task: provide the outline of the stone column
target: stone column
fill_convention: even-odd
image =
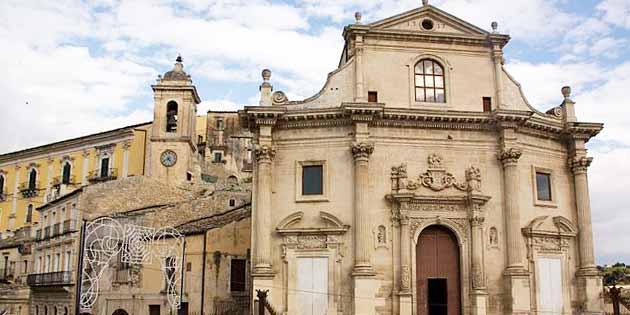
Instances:
[[[596,269],[594,259],[592,229],[591,216],[590,201],[588,188],[587,169],[591,164],[592,158],[584,157],[571,160],[571,169],[574,175],[576,203],[578,229],[580,262],[580,270],[589,270]]]
[[[372,144],[365,142],[355,142],[351,148],[354,159],[354,224],[353,228],[354,236],[354,267],[352,275],[353,276],[354,294],[353,299],[355,315],[372,315],[376,314],[376,295],[381,283],[374,277],[375,273],[371,264],[372,237],[369,211],[369,157],[373,152],[374,148]]]
[[[411,279],[411,260],[410,256],[411,252],[411,247],[410,243],[411,239],[409,220],[405,210],[401,211],[399,220],[400,224],[400,278],[399,299],[400,297],[399,307],[401,315],[412,315],[412,302]],[[407,204],[401,204],[401,208],[405,208]]]
[[[498,156],[499,160],[503,163],[504,174],[504,209],[507,259],[507,267],[504,273],[505,277],[507,293],[509,302],[506,306],[506,310],[505,314],[529,314],[531,307],[531,293],[529,281],[529,272],[524,268],[523,257],[523,241],[521,232],[519,206],[519,177],[517,163],[522,154],[522,150],[515,148],[505,148]]]
[[[256,199],[255,218],[256,248],[254,266],[254,274],[272,274],[271,253],[271,230],[272,176],[272,162],[275,155],[275,149],[267,145],[263,145],[256,148],[255,153],[257,161],[257,166]]]
[[[587,170],[593,159],[585,156],[576,156],[570,162],[570,166],[574,176],[575,193],[578,229],[578,244],[580,260],[580,265],[577,275],[580,299],[582,304],[583,314],[602,314],[602,299],[599,297],[602,290],[602,284],[601,277],[595,264],[593,244],[591,215],[587,173]]]
[[[520,223],[519,202],[519,177],[517,163],[522,153],[520,149],[510,148],[503,151],[498,157],[503,164],[504,174],[504,180],[505,226],[507,242],[508,270],[520,270],[524,269],[523,258],[523,246]]]
[[[353,273],[365,275],[373,275],[374,273],[371,264],[371,249],[370,251],[371,228],[370,219],[368,211],[369,205],[369,176],[368,172],[369,166],[369,157],[372,153],[374,149],[372,144],[364,142],[352,144],[352,152],[354,159],[354,235],[355,263]]]

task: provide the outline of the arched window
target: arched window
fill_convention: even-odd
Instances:
[[[32,223],[33,207],[32,203],[27,206],[27,210],[25,222],[28,223]]]
[[[431,59],[421,59],[415,66],[415,98],[417,102],[423,102],[444,103],[446,102],[444,69],[439,63]]]
[[[71,165],[69,162],[65,162],[63,167],[62,174],[62,184],[70,184],[71,170]]]
[[[35,190],[37,185],[37,173],[36,169],[32,168],[29,174],[29,184],[28,186],[29,190]]]
[[[178,114],[178,104],[174,101],[169,101],[167,104],[167,110],[166,115],[167,121],[166,128],[166,132],[176,132],[177,130]]]

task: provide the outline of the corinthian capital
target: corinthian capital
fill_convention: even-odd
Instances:
[[[585,173],[592,162],[593,158],[591,157],[572,157],[574,158],[570,159],[569,164],[571,169],[574,174],[581,173]]]
[[[260,145],[255,148],[254,154],[258,162],[271,162],[275,156],[276,153],[275,148],[271,147],[273,146],[264,145]]]
[[[353,143],[351,148],[354,159],[357,160],[362,159],[367,160],[374,150],[374,145],[370,143],[362,142],[358,143]]]
[[[498,159],[505,165],[506,164],[515,164],[521,156],[522,155],[522,151],[520,149],[516,148],[508,148],[510,149],[505,149],[498,155]]]

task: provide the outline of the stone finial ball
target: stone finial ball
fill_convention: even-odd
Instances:
[[[262,78],[266,81],[268,81],[270,79],[271,75],[271,71],[268,69],[264,69],[262,72]]]
[[[355,11],[355,19],[357,22],[361,21],[362,15],[362,13],[357,11],[356,13]]]
[[[565,98],[569,98],[571,94],[571,87],[569,86],[563,86],[561,90],[562,94]]]
[[[491,23],[491,27],[493,31],[496,31],[498,27],[498,22],[494,21]]]

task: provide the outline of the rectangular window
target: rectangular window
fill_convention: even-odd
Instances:
[[[368,102],[372,102],[374,103],[378,102],[378,95],[376,91],[368,91]]]
[[[192,270],[192,263],[188,262],[186,265],[186,270],[187,272],[191,272]]]
[[[214,161],[215,163],[219,163],[222,162],[222,153],[220,152],[215,152],[214,155]]]
[[[246,259],[231,259],[230,280],[230,292],[242,292],[246,290]]]
[[[149,315],[160,315],[160,305],[149,305]]]
[[[483,111],[486,112],[490,112],[492,111],[491,106],[491,97],[484,97],[482,98],[483,106]]]
[[[303,166],[302,171],[302,195],[323,195],[323,165],[312,165],[310,166]]]
[[[547,173],[536,172],[536,183],[537,199],[543,201],[552,201],[551,184],[551,175]]]

